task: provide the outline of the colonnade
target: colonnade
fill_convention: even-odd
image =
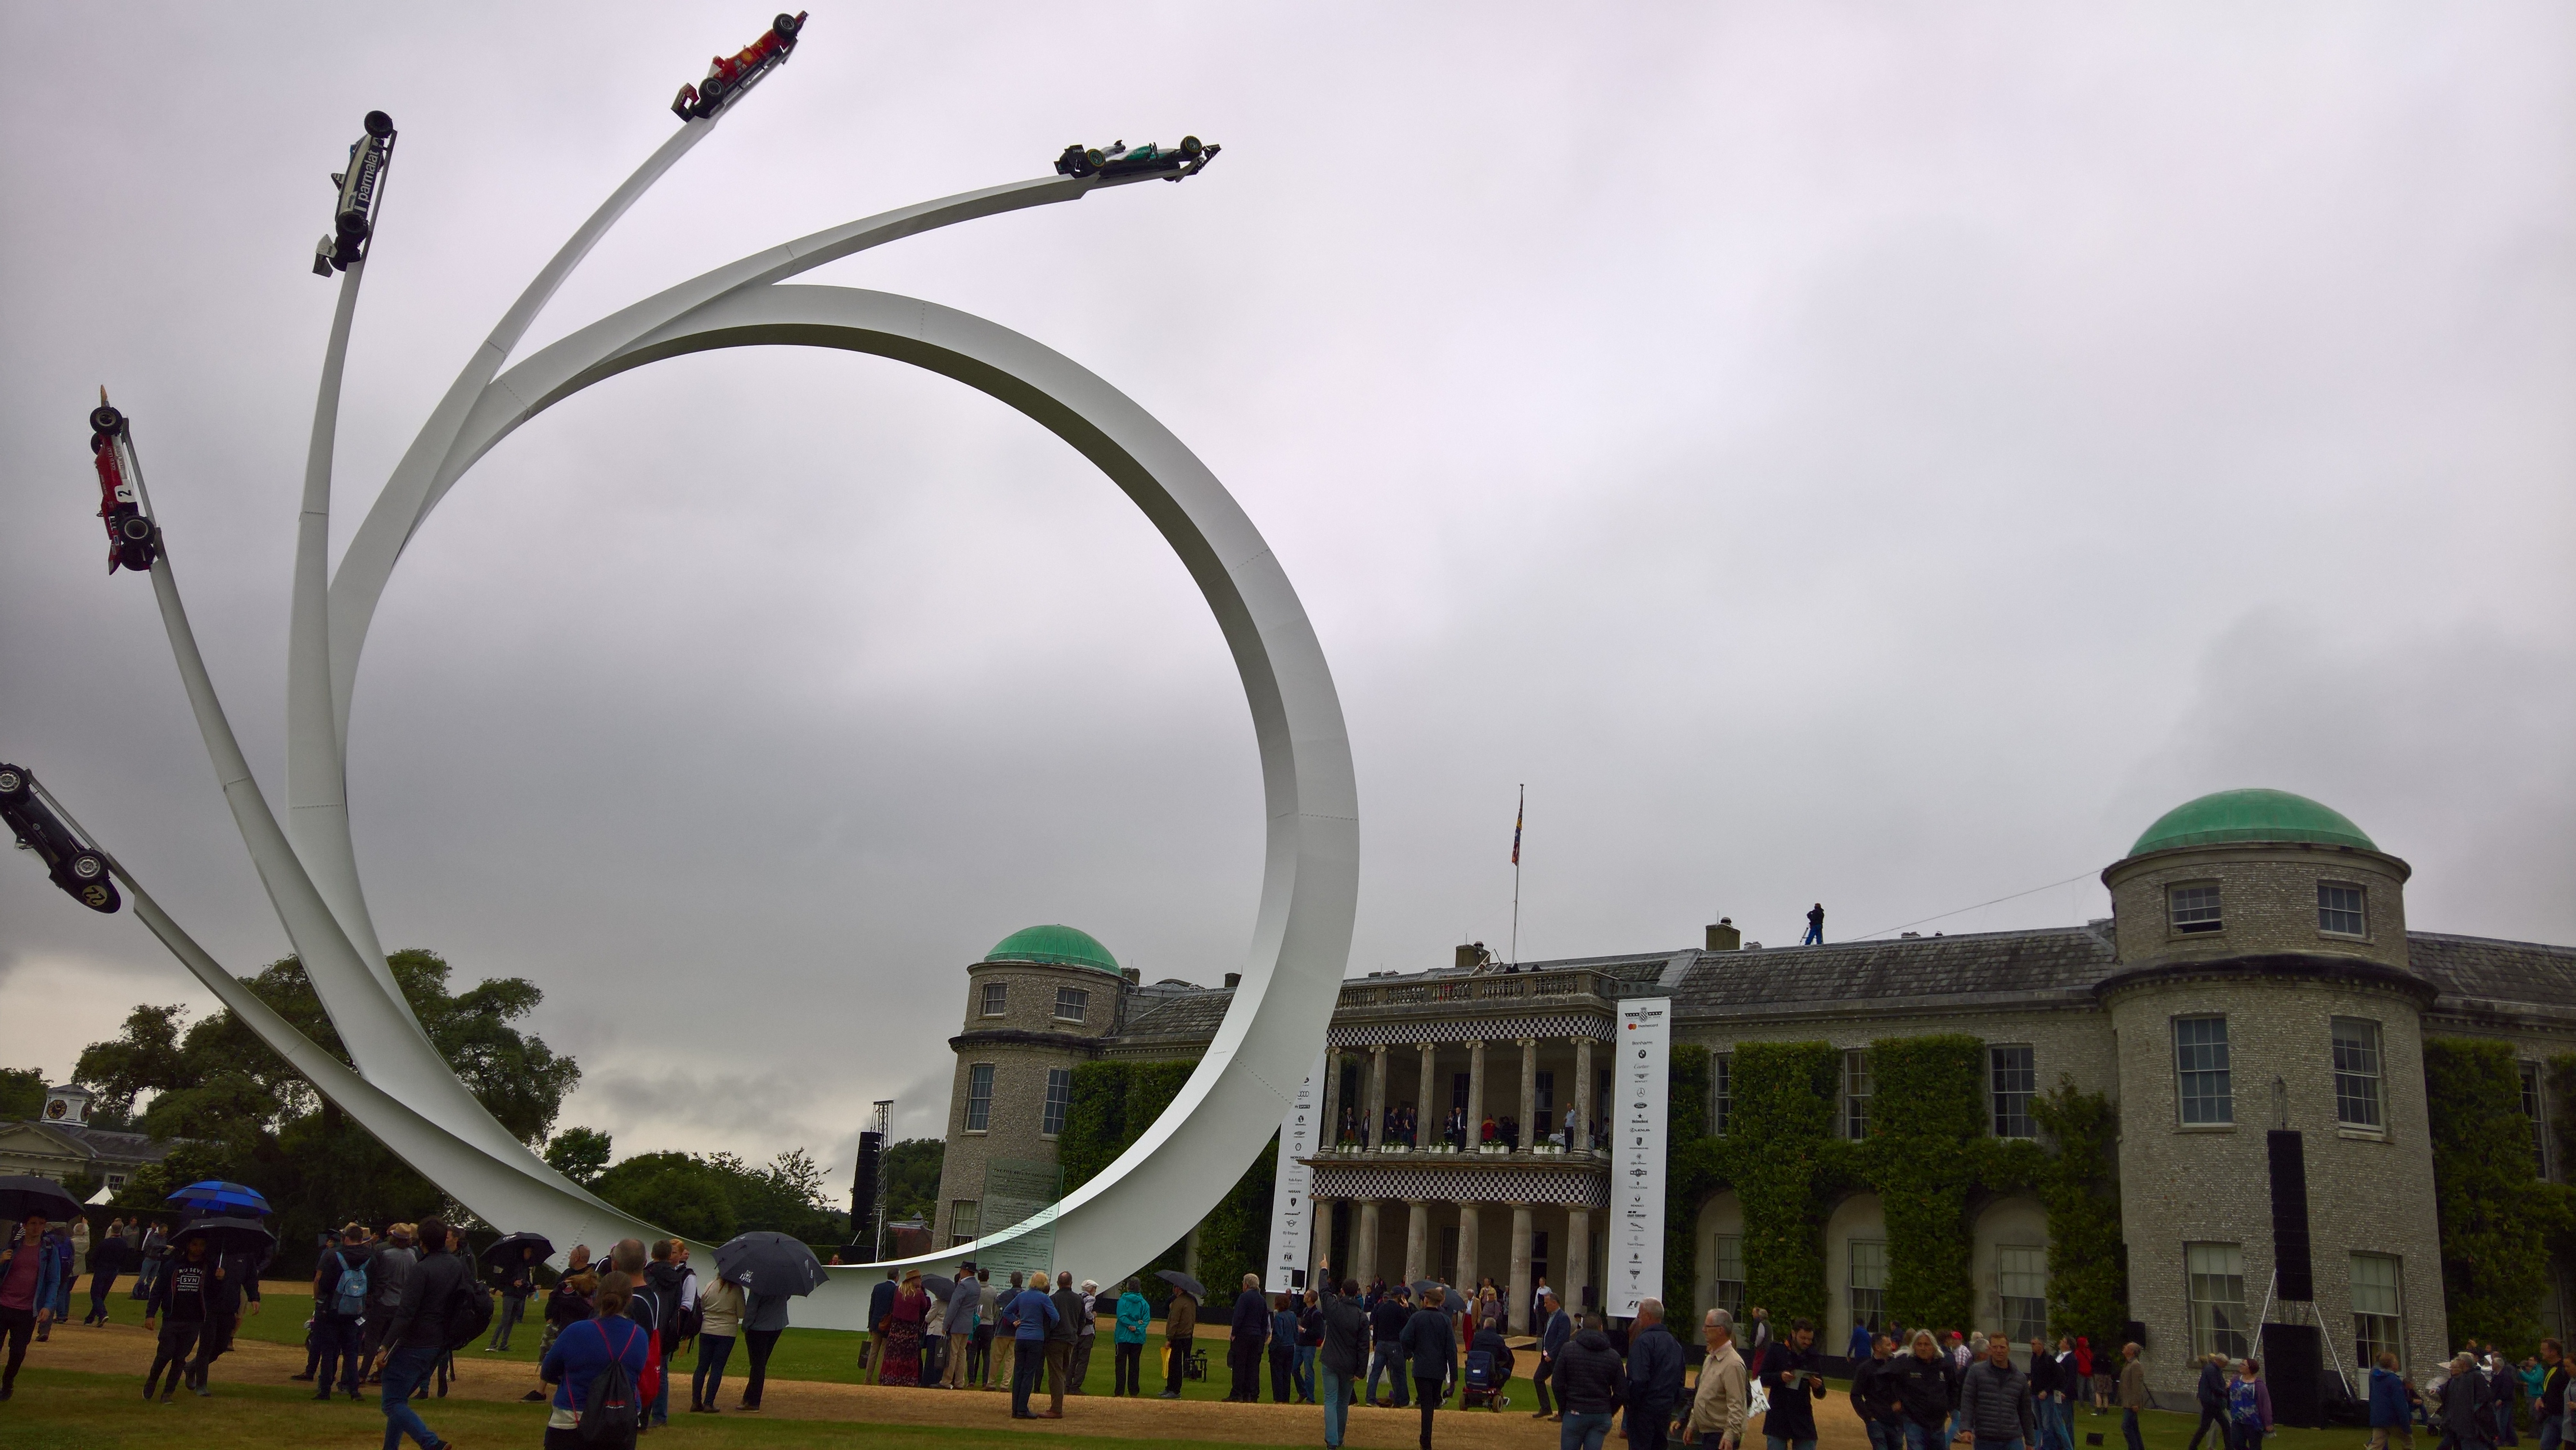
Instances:
[[[1337,1198],[1319,1195],[1310,1199],[1316,1234],[1329,1244],[1337,1204],[1348,1202],[1354,1207],[1350,1264],[1333,1268],[1334,1278],[1351,1278],[1365,1286],[1383,1275],[1392,1283],[1410,1283],[1431,1277],[1471,1293],[1480,1279],[1482,1210],[1488,1206],[1510,1208],[1511,1218],[1507,1286],[1510,1333],[1529,1334],[1534,1291],[1534,1214],[1543,1206],[1525,1201],[1491,1205],[1463,1201],[1458,1203],[1458,1240],[1455,1264],[1433,1263],[1433,1201],[1426,1199]],[[1567,1227],[1562,1246],[1550,1261],[1561,1266],[1551,1287],[1566,1307],[1581,1309],[1592,1262],[1591,1209],[1583,1204],[1566,1207]],[[1378,1261],[1385,1209],[1399,1202],[1406,1214],[1403,1259],[1397,1274]]]
[[[1477,1038],[1465,1039],[1468,1083],[1464,1112],[1469,1147],[1478,1145],[1487,1099],[1487,1048],[1505,1044],[1518,1050],[1518,1122],[1521,1151],[1564,1131],[1562,1112],[1568,1096],[1578,1117],[1571,1149],[1588,1151],[1598,1131],[1593,1036],[1576,1035],[1550,1041],[1570,1044],[1575,1060],[1571,1095],[1562,1094],[1550,1110],[1551,1122],[1539,1123],[1537,1080],[1541,1039],[1522,1036],[1497,1045]],[[1373,1148],[1382,1146],[1388,1107],[1388,1060],[1400,1048],[1380,1044],[1358,1049],[1328,1048],[1325,1059],[1322,1141],[1328,1146],[1339,1142],[1343,1112],[1341,1084],[1343,1063],[1355,1050],[1368,1054],[1358,1128],[1361,1144]],[[1441,1043],[1425,1042],[1419,1045],[1416,1147],[1438,1142],[1452,1103],[1440,1090]]]

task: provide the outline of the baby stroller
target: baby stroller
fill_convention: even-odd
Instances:
[[[1206,1351],[1193,1347],[1186,1357],[1184,1367],[1184,1379],[1206,1381],[1208,1364]]]
[[[1501,1392],[1508,1379],[1508,1371],[1497,1371],[1494,1354],[1485,1350],[1474,1350],[1467,1355],[1460,1404],[1462,1409],[1483,1407],[1495,1411],[1507,1408],[1511,1402],[1508,1396]]]

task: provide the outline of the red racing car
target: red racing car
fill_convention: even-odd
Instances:
[[[731,57],[715,56],[706,77],[695,85],[683,84],[671,109],[684,120],[711,118],[776,66],[783,64],[795,46],[808,12],[781,13],[775,17],[772,25],[758,40]]]
[[[122,451],[128,424],[120,411],[107,404],[103,388],[101,405],[91,413],[93,459],[102,499],[99,515],[104,521],[110,542],[108,567],[111,574],[121,567],[138,572],[148,571],[158,556],[159,535],[156,527],[141,509],[139,493],[132,480],[128,457]]]
[[[79,841],[37,795],[32,775],[19,766],[0,763],[0,820],[14,833],[16,844],[37,854],[47,865],[49,876],[61,889],[95,911],[112,914],[122,905],[105,855]]]

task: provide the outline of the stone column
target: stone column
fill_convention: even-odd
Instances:
[[[1474,1201],[1462,1201],[1459,1205],[1459,1228],[1458,1261],[1453,1282],[1460,1292],[1472,1297],[1479,1278],[1480,1240],[1480,1206]]]
[[[1363,1126],[1363,1143],[1370,1146],[1378,1145],[1381,1137],[1385,1106],[1387,1047],[1383,1044],[1371,1046],[1371,1063],[1368,1099],[1366,1107],[1367,1121]]]
[[[1319,1098],[1321,1118],[1316,1144],[1318,1152],[1328,1151],[1339,1142],[1339,1087],[1341,1055],[1340,1049],[1328,1048],[1324,1055],[1324,1077]]]
[[[1420,1086],[1416,1119],[1417,1134],[1416,1146],[1437,1140],[1440,1126],[1445,1122],[1447,1108],[1444,1095],[1436,1094],[1437,1074],[1436,1067],[1437,1051],[1435,1042],[1425,1041],[1420,1048]]]
[[[1585,1206],[1569,1207],[1565,1264],[1559,1275],[1561,1305],[1579,1317],[1582,1309],[1582,1296],[1589,1282],[1591,1210]]]
[[[1340,1273],[1339,1266],[1325,1264],[1332,1251],[1333,1199],[1310,1194],[1307,1202],[1310,1230],[1305,1256],[1309,1287],[1321,1287],[1327,1270],[1335,1275]]]
[[[1380,1230],[1380,1203],[1375,1197],[1359,1200],[1359,1211],[1354,1230],[1351,1275],[1359,1280],[1364,1289],[1377,1275],[1378,1238]]]
[[[1568,1146],[1588,1150],[1593,1139],[1596,1095],[1593,1062],[1593,1040],[1586,1035],[1576,1041],[1576,1105],[1579,1113],[1577,1143]]]
[[[1532,1206],[1527,1203],[1513,1203],[1512,1210],[1508,1318],[1509,1332],[1517,1336],[1529,1333],[1529,1307],[1533,1292],[1532,1255]]]
[[[1408,1200],[1409,1213],[1405,1249],[1404,1280],[1407,1284],[1427,1276],[1429,1268],[1429,1206],[1426,1200]]]
[[[1534,1038],[1522,1038],[1517,1040],[1521,1051],[1521,1078],[1519,1115],[1521,1144],[1525,1151],[1538,1142],[1538,1126],[1536,1122],[1536,1072],[1537,1044]]]
[[[1466,1109],[1468,1141],[1471,1147],[1480,1142],[1481,1126],[1483,1115],[1485,1071],[1485,1043],[1480,1038],[1469,1042],[1469,1089]]]

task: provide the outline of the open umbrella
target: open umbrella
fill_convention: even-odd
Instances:
[[[719,1278],[742,1286],[747,1291],[770,1295],[805,1296],[829,1277],[821,1263],[805,1244],[787,1235],[772,1231],[758,1231],[739,1236],[717,1248],[716,1259]]]
[[[1157,1276],[1167,1283],[1201,1301],[1206,1300],[1207,1292],[1200,1282],[1185,1272],[1178,1270],[1166,1269],[1157,1271]]]
[[[924,1291],[944,1301],[954,1293],[956,1285],[955,1281],[942,1276],[932,1275],[924,1275],[919,1279]]]
[[[191,1184],[170,1194],[165,1201],[185,1208],[221,1214],[247,1213],[266,1216],[274,1210],[258,1190],[240,1184],[210,1180]]]
[[[193,1236],[208,1239],[210,1250],[218,1254],[241,1252],[263,1253],[273,1249],[276,1241],[271,1231],[253,1218],[216,1216],[194,1219],[180,1226],[169,1240],[174,1248]]]
[[[1409,1287],[1416,1304],[1421,1303],[1428,1292],[1433,1289],[1446,1289],[1438,1280],[1426,1279],[1413,1281]]]
[[[67,1220],[78,1213],[79,1205],[55,1180],[37,1175],[0,1176],[0,1222],[14,1223],[38,1212],[53,1221]]]
[[[550,1240],[542,1235],[531,1232],[517,1232],[505,1236],[484,1250],[480,1257],[485,1264],[497,1269],[505,1269],[517,1266],[522,1262],[521,1256],[523,1249],[534,1248],[536,1260],[542,1261],[551,1257],[554,1251]]]

